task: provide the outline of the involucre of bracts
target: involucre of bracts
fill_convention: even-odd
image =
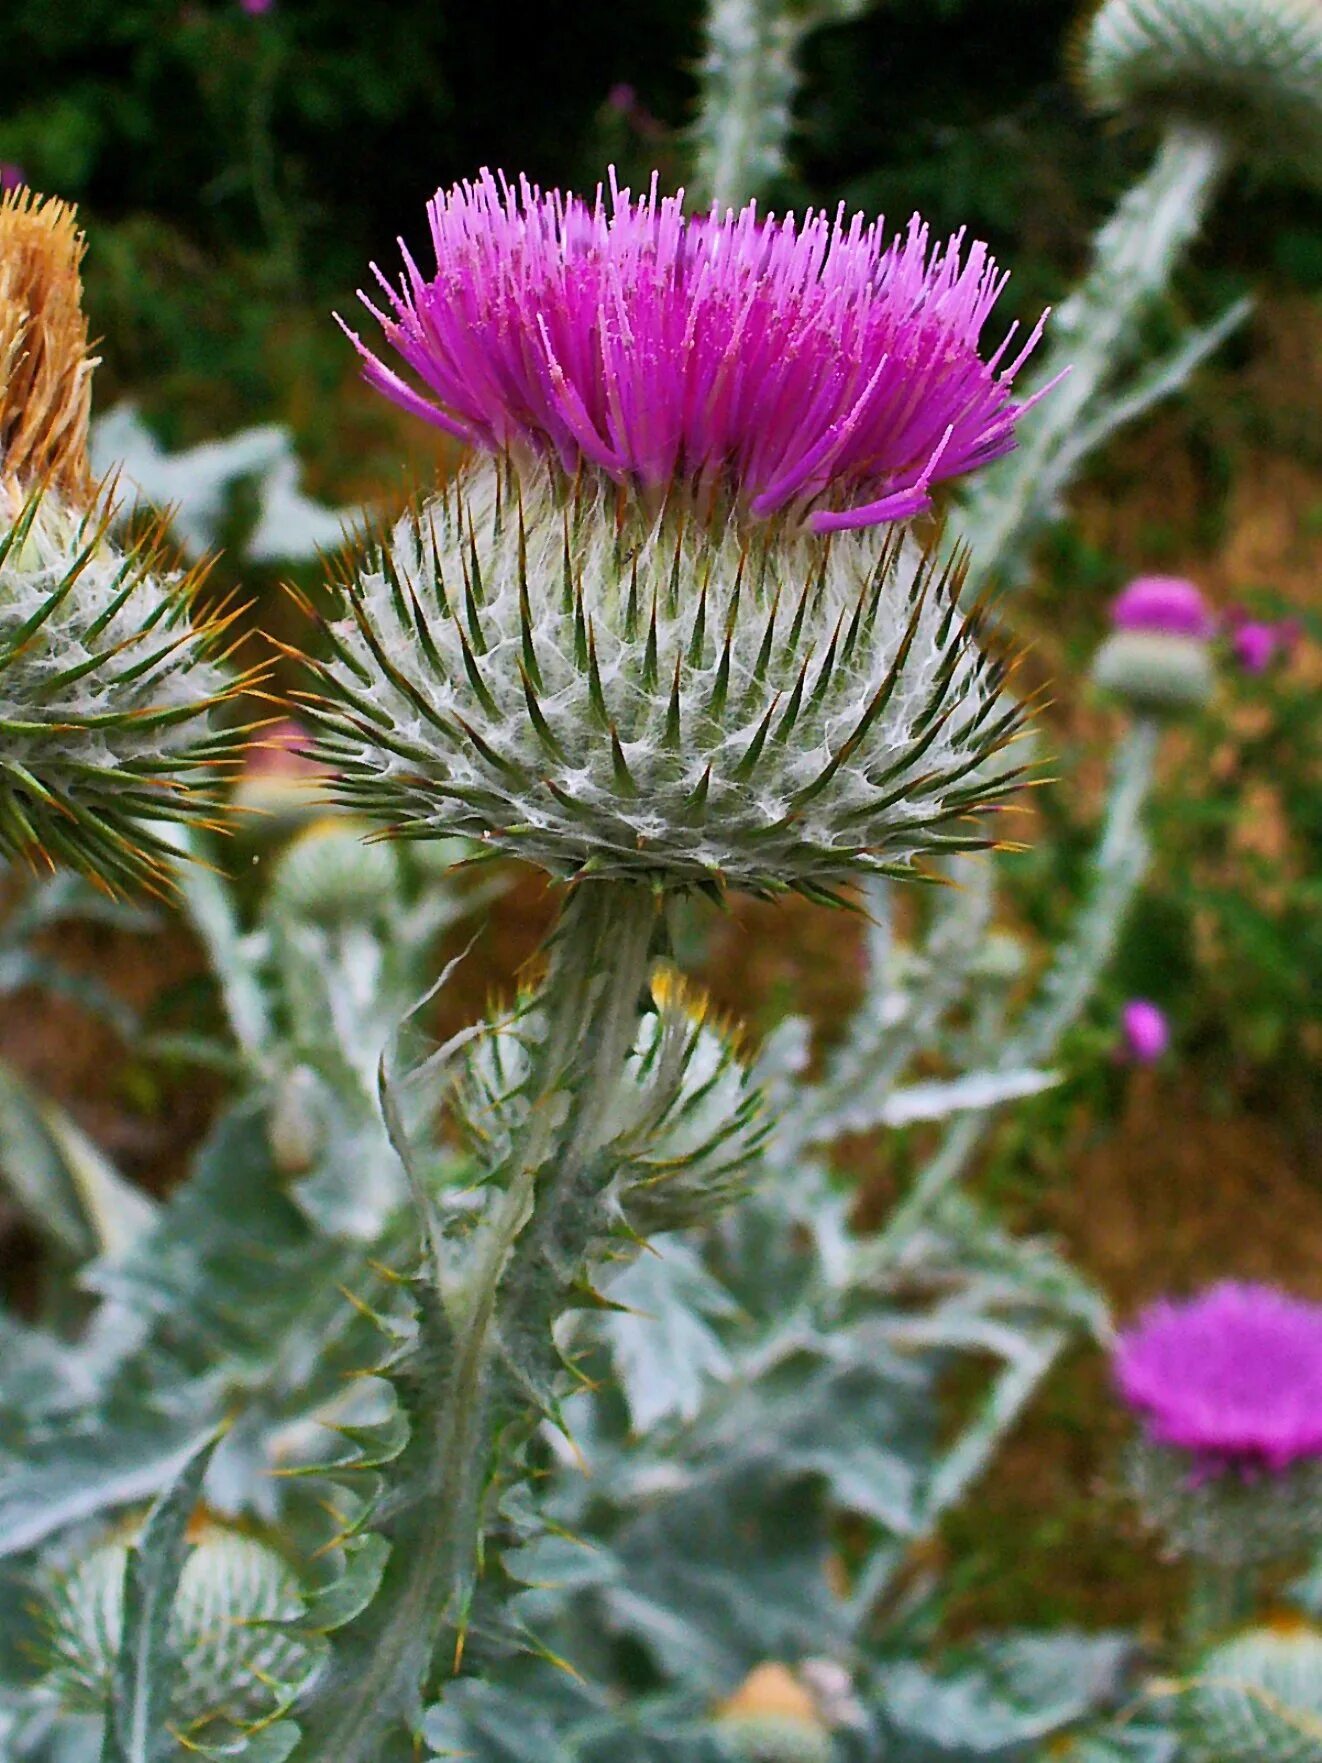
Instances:
[[[1322,178],[1322,9],[1315,0],[1103,0],[1079,35],[1077,73],[1088,98],[1101,110],[1126,110],[1147,115],[1163,125],[1179,117],[1221,135],[1258,166],[1285,169],[1315,182]]]
[[[966,817],[1012,790],[1014,779],[974,775],[1019,726],[1023,711],[1000,695],[1006,666],[978,649],[979,615],[956,611],[956,584],[901,535],[814,534],[787,520],[745,521],[726,506],[700,512],[686,493],[647,503],[592,474],[569,480],[552,464],[476,458],[429,504],[403,518],[343,586],[345,616],[329,626],[313,709],[319,755],[334,772],[333,793],[408,839],[464,834],[558,874],[627,877],[671,889],[735,887],[766,896],[790,890],[825,897],[861,871],[896,873],[924,855],[988,843]]]
[[[1171,1555],[1233,1568],[1305,1558],[1322,1534],[1322,1459],[1304,1459],[1279,1472],[1228,1467],[1211,1468],[1191,1453],[1143,1439],[1132,1444],[1125,1458],[1126,1483],[1143,1516]]]
[[[653,1009],[645,1014],[603,1130],[602,1158],[612,1169],[602,1184],[602,1234],[622,1223],[625,1235],[644,1237],[709,1220],[741,1194],[753,1178],[770,1127],[761,1093],[750,1079],[737,1036],[714,1016],[702,995],[664,968],[651,981]],[[465,1142],[480,1153],[485,1169],[501,1171],[528,1115],[531,1053],[543,1028],[537,992],[527,994],[467,1047],[452,1097],[453,1116]]]
[[[1315,1763],[1322,1754],[1322,1632],[1302,1624],[1248,1630],[1205,1655],[1179,1701],[1179,1726],[1182,1742],[1181,1757],[1192,1763]]]
[[[50,491],[35,490],[22,501],[0,488],[0,855],[69,865],[113,887],[158,881],[170,849],[144,822],[203,819],[216,803],[216,765],[231,743],[212,723],[213,711],[247,681],[226,674],[219,662],[228,622],[223,615],[195,617],[196,578],[170,568],[156,539],[123,548],[109,531],[113,510],[109,499],[81,510]]]
[[[170,1623],[170,1640],[182,1666],[171,1714],[182,1730],[204,1728],[209,1739],[221,1728],[237,1729],[267,1716],[289,1699],[314,1671],[320,1655],[288,1626],[304,1609],[297,1576],[280,1553],[255,1538],[207,1519],[186,1558]],[[47,1668],[42,1686],[69,1712],[99,1712],[106,1706],[122,1633],[124,1583],[129,1540],[106,1541],[48,1586],[41,1612]]]

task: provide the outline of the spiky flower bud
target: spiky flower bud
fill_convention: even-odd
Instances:
[[[665,968],[651,978],[652,1010],[646,1013],[602,1129],[603,1157],[614,1169],[603,1195],[603,1221],[622,1220],[629,1234],[641,1237],[690,1226],[711,1218],[743,1191],[755,1172],[769,1127],[759,1091],[752,1085],[737,1036],[714,1016],[705,998]],[[532,1100],[527,1093],[532,1051],[543,1029],[539,992],[526,993],[511,1011],[468,1046],[451,1104],[462,1136],[496,1169],[521,1130]]]
[[[1315,182],[1322,178],[1322,10],[1315,0],[1103,0],[1081,33],[1077,62],[1079,78],[1090,100],[1103,111],[1125,110],[1149,116],[1164,126],[1173,118],[1184,118],[1229,140],[1256,165],[1289,169]]]
[[[1186,1302],[1156,1304],[1118,1337],[1112,1366],[1120,1395],[1139,1417],[1141,1436],[1128,1458],[1130,1491],[1173,1552],[1230,1566],[1288,1558],[1305,1551],[1322,1531],[1322,1308],[1267,1287],[1225,1282]]]
[[[325,815],[303,830],[288,846],[277,861],[269,899],[275,910],[331,928],[353,923],[370,923],[390,911],[398,896],[399,860],[390,846],[364,838],[371,829],[363,823]]]
[[[317,1662],[317,1653],[280,1624],[298,1617],[303,1607],[297,1576],[280,1553],[254,1538],[207,1519],[199,1524],[184,1566],[170,1622],[170,1644],[183,1665],[172,1708],[173,1720],[183,1728],[239,1728],[272,1712],[306,1681]],[[69,1711],[99,1712],[106,1705],[118,1653],[123,1622],[123,1594],[129,1539],[104,1543],[48,1587],[41,1614],[48,1660],[44,1686]]]
[[[869,528],[925,509],[935,481],[985,462],[1013,445],[1012,371],[980,360],[974,345],[1001,282],[981,247],[932,251],[921,227],[890,247],[876,227],[738,216],[686,221],[678,199],[613,197],[614,208],[498,188],[489,177],[432,204],[439,277],[429,284],[412,265],[386,333],[437,397],[429,401],[369,355],[366,375],[394,398],[484,450],[437,499],[401,521],[343,586],[346,618],[331,627],[318,709],[322,751],[343,799],[414,837],[464,833],[562,875],[624,876],[661,885],[828,894],[859,870],[883,871],[963,842],[960,820],[1009,786],[976,774],[1020,719],[998,696],[1003,670],[978,651],[978,619],[955,612],[955,586],[900,536],[879,540]]]
[[[1183,1756],[1191,1763],[1315,1763],[1322,1754],[1322,1631],[1302,1624],[1249,1630],[1216,1648],[1201,1661],[1190,1685],[1180,1699],[1179,1722]]]
[[[109,533],[114,507],[90,486],[86,441],[91,369],[79,274],[83,244],[71,208],[21,189],[0,197],[0,854],[67,863],[112,886],[155,880],[168,860],[169,846],[142,822],[203,818],[214,800],[212,769],[230,743],[209,725],[213,709],[244,682],[227,679],[217,662],[227,620],[217,616],[192,620],[197,576],[182,576],[164,562],[159,535],[124,550]]]

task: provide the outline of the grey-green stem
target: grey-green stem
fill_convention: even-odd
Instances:
[[[496,1441],[520,1406],[530,1431],[553,1404],[556,1360],[552,1329],[601,1232],[600,1194],[592,1189],[612,1102],[635,1038],[659,908],[647,887],[615,882],[583,882],[572,891],[554,936],[529,1084],[527,1118],[501,1170],[490,1172],[501,1188],[491,1215],[466,1255],[462,1284],[438,1294],[448,1336],[444,1361],[430,1368],[424,1351],[417,1375],[441,1380],[418,1400],[405,1487],[390,1508],[391,1556],[379,1596],[340,1636],[330,1672],[308,1706],[295,1763],[375,1763],[387,1734],[414,1720],[435,1653],[448,1627],[461,1640],[489,1517]]]
[[[964,592],[972,596],[989,579],[1013,585],[1030,546],[1046,525],[1080,460],[1075,442],[1086,425],[1096,425],[1097,399],[1133,358],[1142,323],[1197,234],[1229,163],[1229,150],[1219,135],[1183,122],[1170,126],[1148,174],[1128,191],[1096,238],[1090,272],[1050,320],[1048,347],[1023,393],[1037,392],[1068,369],[1066,376],[1020,424],[1018,449],[975,479],[951,521],[956,536],[971,548],[971,564]]]
[[[1160,725],[1146,716],[1135,721],[1116,751],[1101,837],[1093,861],[1089,890],[1070,931],[1019,1026],[1003,1046],[998,1064],[1002,1070],[1036,1065],[1051,1055],[1065,1032],[1079,1018],[1111,958],[1130,905],[1147,867],[1149,851],[1143,822],[1160,736]],[[889,1265],[927,1221],[944,1194],[959,1180],[994,1117],[990,1111],[973,1110],[959,1116],[947,1130],[940,1145],[867,1253],[880,1266]]]

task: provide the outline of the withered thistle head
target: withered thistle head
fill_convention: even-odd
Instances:
[[[91,494],[88,442],[92,369],[80,271],[85,244],[73,207],[57,199],[43,199],[22,185],[0,194],[0,484],[8,494],[11,514],[26,490],[44,484],[73,501],[86,503]]]

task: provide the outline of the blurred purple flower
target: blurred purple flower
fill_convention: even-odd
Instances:
[[[754,206],[689,224],[680,197],[632,196],[612,182],[593,202],[484,174],[437,195],[428,208],[437,272],[428,280],[407,254],[398,292],[376,271],[392,311],[383,315],[363,296],[395,350],[435,396],[416,391],[356,339],[367,380],[398,404],[466,442],[496,453],[520,445],[552,458],[570,475],[585,463],[617,482],[654,490],[679,482],[734,495],[757,518],[785,511],[821,532],[907,518],[928,508],[933,484],[972,471],[1011,450],[1022,406],[1011,400],[1011,381],[1039,338],[1040,324],[1006,366],[1013,328],[989,363],[977,355],[978,338],[1006,281],[982,244],[935,245],[916,216],[903,237],[888,239],[882,224],[817,213],[765,222]]]
[[[1111,605],[1112,624],[1116,629],[1147,631],[1209,640],[1215,631],[1215,622],[1198,587],[1191,581],[1182,578],[1156,575],[1135,578]]]
[[[1123,1007],[1122,1020],[1125,1052],[1130,1063],[1149,1065],[1159,1060],[1168,1050],[1170,1042],[1170,1030],[1167,1016],[1154,1002],[1141,999],[1132,999]]]
[[[0,192],[16,188],[27,183],[27,176],[23,167],[15,162],[0,162]]]
[[[242,11],[249,16],[262,16],[268,14],[273,8],[275,0],[239,0],[239,4]]]
[[[1235,609],[1229,616],[1228,625],[1232,650],[1240,666],[1247,672],[1255,674],[1264,673],[1275,661],[1287,659],[1301,635],[1301,628],[1296,620],[1272,622],[1252,618]]]
[[[1136,1412],[1150,1441],[1194,1453],[1205,1472],[1235,1469],[1247,1477],[1264,1471],[1282,1473],[1301,1460],[1322,1458],[1322,1305],[1304,1301],[1262,1284],[1223,1282],[1186,1301],[1161,1300],[1144,1311],[1134,1326],[1119,1335],[1113,1353],[1113,1374],[1121,1398]]]
[[[623,115],[631,115],[637,107],[637,94],[634,86],[627,82],[618,82],[611,87],[607,95],[606,103],[609,108]]]

